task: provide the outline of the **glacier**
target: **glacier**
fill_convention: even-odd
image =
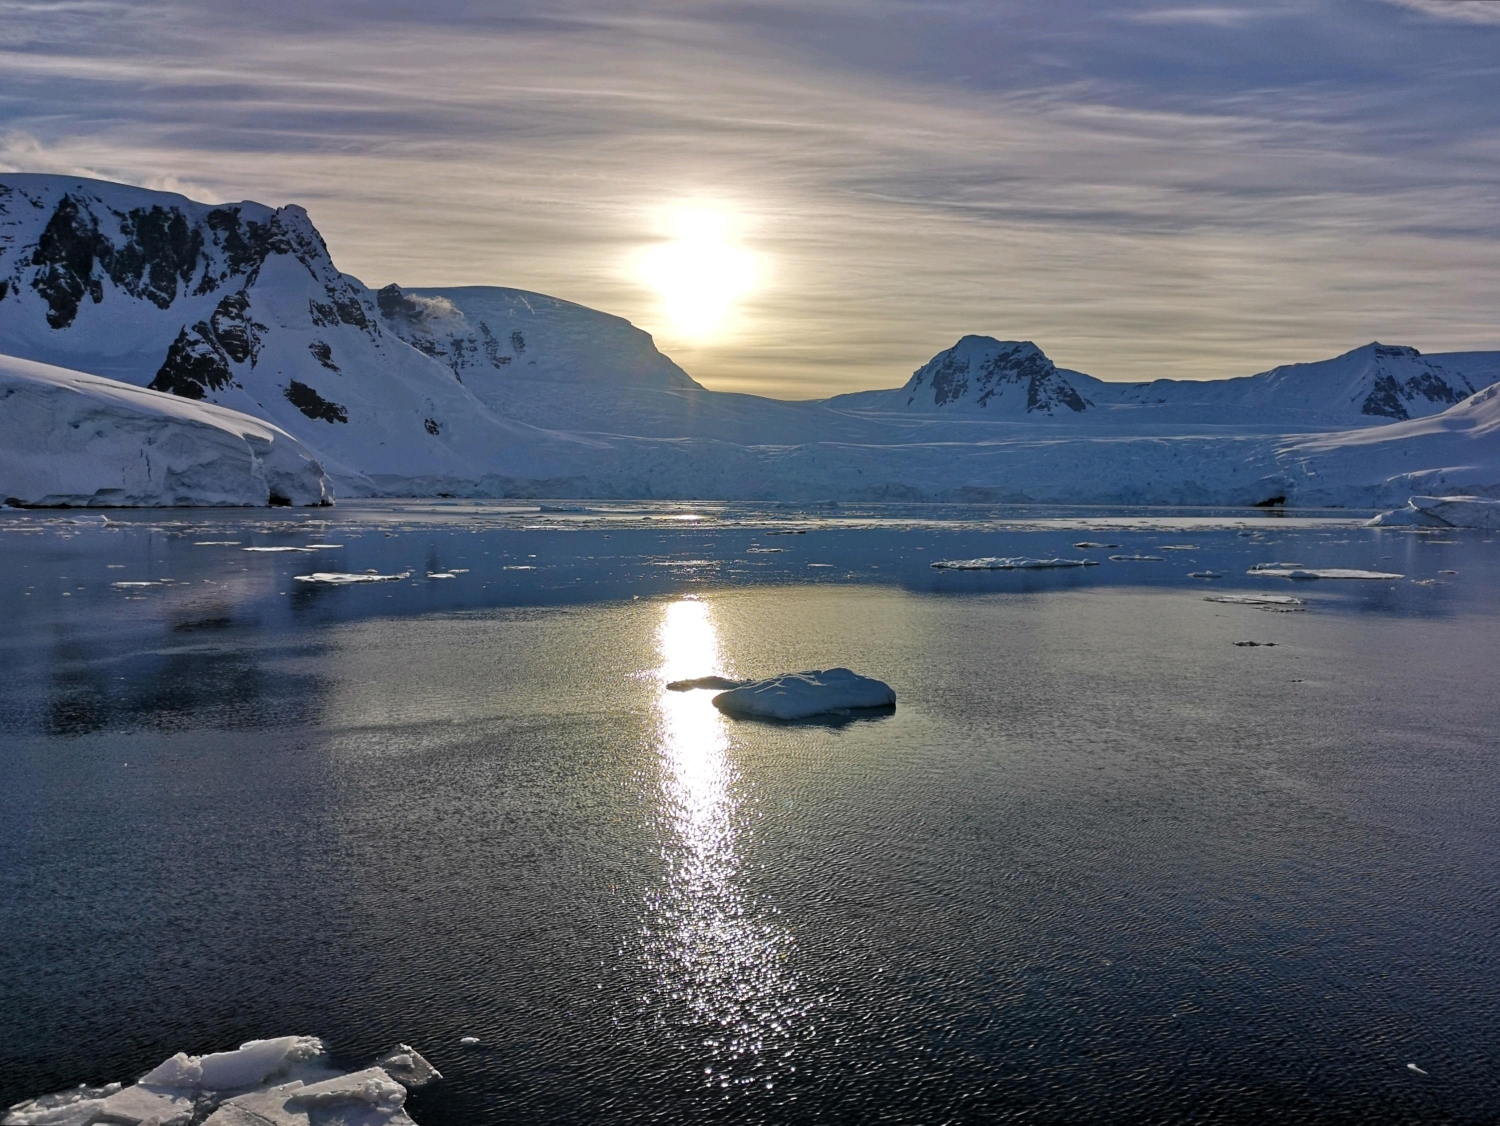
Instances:
[[[236,411],[45,364],[0,356],[0,500],[11,505],[50,506],[268,505],[319,505],[332,503],[334,493],[317,456],[302,443],[274,425]]]
[[[500,287],[371,287],[339,270],[306,210],[247,202],[210,205],[168,193],[67,176],[0,173],[0,354],[170,394],[181,402],[236,411],[298,441],[324,473],[326,495],[645,499],[953,501],[1023,503],[1392,507],[1415,495],[1500,496],[1500,442],[1496,422],[1500,351],[1424,354],[1405,346],[1371,342],[1337,357],[1232,379],[1117,384],[1056,366],[1035,343],[966,335],[894,388],[795,402],[708,390],[657,349],[650,336],[622,319],[553,297]],[[75,493],[9,485],[31,456],[23,432],[5,430],[0,493],[36,503]],[[213,499],[141,489],[137,503],[265,503]],[[96,451],[105,466],[129,457],[129,441]]]

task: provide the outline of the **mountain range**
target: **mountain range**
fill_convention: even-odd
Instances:
[[[626,320],[551,297],[500,287],[372,288],[337,269],[320,234],[301,207],[198,203],[170,193],[52,175],[0,174],[0,353],[51,367],[72,395],[86,394],[77,372],[248,415],[315,456],[341,494],[823,499],[832,497],[1114,503],[1385,503],[1424,473],[1445,472],[1457,487],[1500,494],[1498,437],[1464,420],[1493,406],[1475,397],[1500,380],[1500,351],[1421,355],[1413,348],[1373,343],[1338,357],[1229,380],[1116,383],[1057,367],[1036,344],[968,335],[918,369],[902,387],[795,403],[704,389]],[[1410,433],[1399,428],[1449,415],[1454,425]],[[106,503],[115,492],[68,492],[76,503]],[[0,480],[0,496],[26,497]]]

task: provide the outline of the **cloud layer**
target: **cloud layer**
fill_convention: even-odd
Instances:
[[[344,268],[375,285],[505,284],[538,290],[629,316],[704,383],[797,398],[894,383],[965,331],[1034,340],[1060,363],[1107,378],[1220,377],[1333,353],[1375,338],[1436,350],[1500,346],[1500,29],[1481,0],[1339,0],[1194,5],[1133,0],[865,0],[614,3],[290,3],[0,0],[0,168],[90,173],[209,198],[304,203]],[[632,265],[674,206],[706,204],[732,210],[768,273],[727,338],[710,345],[676,341]]]

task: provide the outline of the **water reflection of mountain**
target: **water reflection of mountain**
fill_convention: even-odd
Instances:
[[[35,682],[37,695],[19,702],[20,726],[68,736],[113,731],[218,728],[254,729],[315,723],[327,678],[293,668],[296,658],[317,656],[318,645],[307,638],[265,636],[255,615],[238,616],[233,605],[196,606],[155,623],[141,622],[141,629],[105,637],[81,636],[72,623],[60,623],[46,656],[47,676]]]

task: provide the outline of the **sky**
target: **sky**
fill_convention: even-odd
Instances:
[[[374,286],[507,285],[550,294],[628,317],[706,386],[797,399],[902,383],[917,366],[967,332],[1034,341],[1060,365],[1107,379],[1221,378],[1334,355],[1375,339],[1436,351],[1500,348],[1500,0],[1222,0],[660,0],[654,3],[344,0],[0,0],[0,171],[67,172],[174,190],[202,200],[303,204],[327,239],[338,266]],[[693,320],[680,305],[708,293],[718,314]]]

